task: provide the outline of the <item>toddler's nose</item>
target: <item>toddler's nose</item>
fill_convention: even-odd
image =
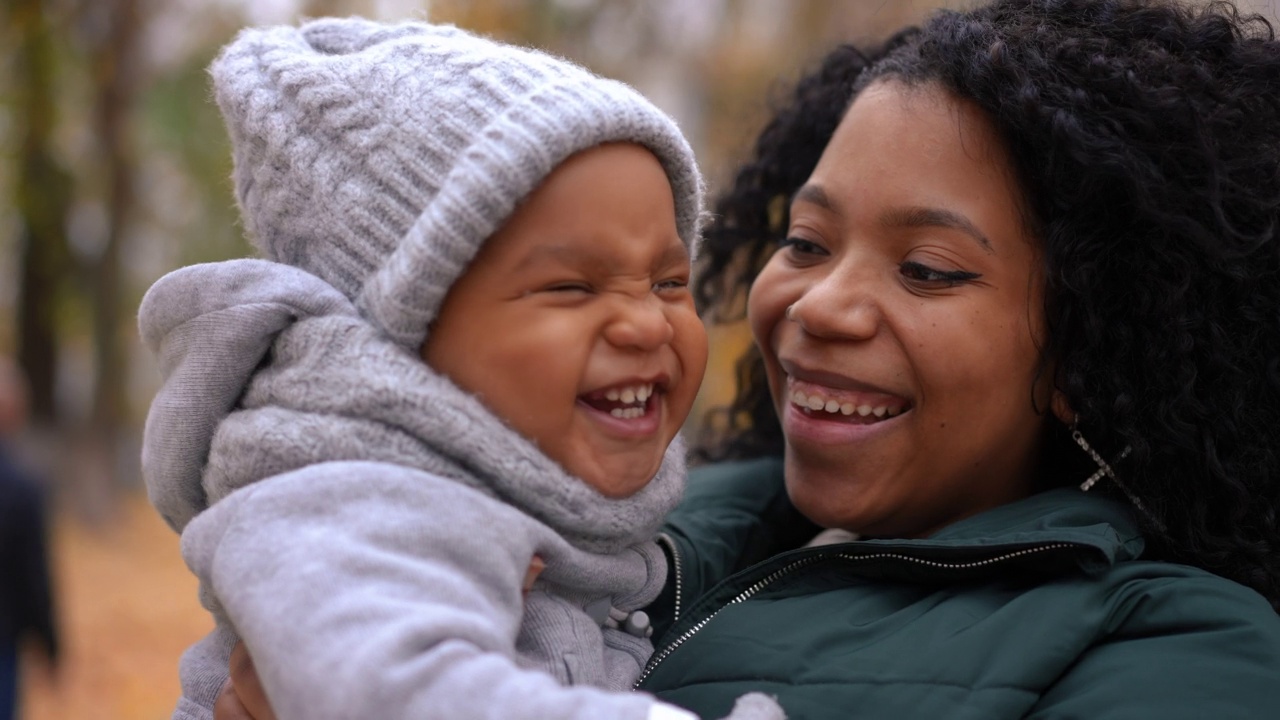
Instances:
[[[648,351],[655,349],[671,342],[674,335],[674,329],[668,319],[662,301],[652,294],[642,299],[631,298],[620,301],[618,310],[605,329],[605,338],[616,347]]]

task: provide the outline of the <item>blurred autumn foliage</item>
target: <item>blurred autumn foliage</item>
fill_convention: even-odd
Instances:
[[[677,118],[698,154],[714,190],[726,180],[766,116],[770,98],[837,42],[875,38],[917,20],[947,0],[3,0],[0,17],[0,354],[15,355],[31,382],[32,421],[22,443],[26,456],[49,480],[58,503],[53,546],[68,655],[55,681],[29,672],[29,718],[166,718],[177,695],[176,668],[179,652],[209,627],[178,553],[177,539],[149,510],[139,492],[138,451],[140,427],[159,375],[135,336],[134,313],[143,292],[160,275],[179,266],[247,254],[231,195],[229,150],[204,72],[217,49],[244,25],[295,21],[304,16],[359,14],[387,19],[425,17],[550,50],[634,85]],[[730,362],[744,341],[741,329],[716,330],[704,404],[726,396]],[[1277,0],[1244,0],[1243,6],[1275,16]]]
[[[133,315],[142,293],[159,275],[180,265],[249,253],[237,222],[228,181],[230,152],[203,71],[214,54],[243,25],[295,21],[302,16],[362,14],[388,18],[430,17],[513,41],[542,47],[634,84],[680,120],[713,181],[723,178],[761,120],[771,84],[789,78],[837,40],[876,36],[918,17],[930,3],[876,0],[417,0],[9,0],[0,11],[0,151],[6,159],[0,171],[0,352],[14,353],[31,382],[33,419],[28,446],[57,480],[62,495],[84,516],[99,520],[111,515],[115,496],[138,485],[137,452],[139,428],[158,375],[136,340]]]

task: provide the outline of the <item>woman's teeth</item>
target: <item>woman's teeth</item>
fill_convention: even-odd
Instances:
[[[653,393],[653,384],[645,384],[622,388],[613,388],[608,390],[605,395],[607,400],[629,404],[637,402],[644,403]]]
[[[892,417],[902,413],[903,407],[899,405],[888,405],[856,404],[848,401],[842,402],[838,400],[817,395],[808,395],[798,390],[792,392],[790,399],[793,404],[803,409],[813,412],[825,412],[829,414],[834,414],[838,413],[845,416],[857,415],[863,418],[873,416],[877,418]]]

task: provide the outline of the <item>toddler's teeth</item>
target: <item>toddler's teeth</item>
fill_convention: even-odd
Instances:
[[[883,406],[873,408],[872,413],[877,417],[882,417],[887,413],[887,408]]]
[[[606,392],[606,399],[610,401],[618,401],[620,396],[619,391],[615,389],[611,389]]]
[[[845,403],[840,406],[839,410],[842,414],[846,416],[852,415],[855,410],[855,406],[850,403]]]
[[[808,398],[807,406],[812,410],[820,410],[824,408],[825,404],[821,398],[815,396]]]
[[[829,413],[833,413],[837,412],[840,408],[840,403],[834,400],[828,400],[824,407],[825,412]]]
[[[857,411],[860,416],[864,417],[869,416],[872,410],[871,406],[867,405],[862,405],[857,407]]]
[[[624,413],[623,409],[619,408],[615,408],[610,411],[611,415],[618,418],[624,418]]]
[[[635,402],[636,398],[635,392],[629,388],[622,391],[620,397],[621,402],[629,404]]]

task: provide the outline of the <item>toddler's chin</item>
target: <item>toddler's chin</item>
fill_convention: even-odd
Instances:
[[[603,495],[612,499],[624,499],[632,496],[641,491],[658,474],[663,458],[659,456],[656,461],[646,464],[634,461],[627,463],[612,463],[584,472],[573,472],[580,478]]]

